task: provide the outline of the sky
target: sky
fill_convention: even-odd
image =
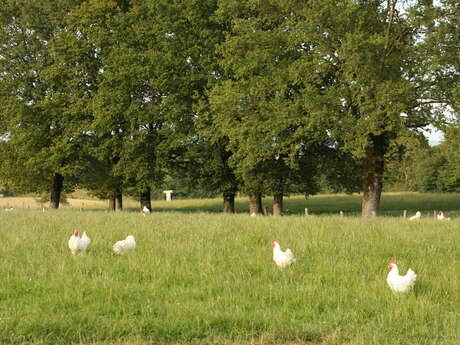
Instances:
[[[431,126],[430,126],[423,130],[424,135],[428,138],[428,139],[430,146],[435,146],[439,144],[443,141],[444,137],[443,132],[438,130]]]

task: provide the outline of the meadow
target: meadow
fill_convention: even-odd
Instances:
[[[248,217],[246,199],[237,199],[237,215],[220,215],[221,200],[176,200],[170,203],[154,201],[154,212],[144,218],[137,210],[134,201],[125,202],[126,211],[115,213],[103,212],[105,206],[81,200],[57,211],[42,211],[39,205],[23,200],[10,212],[0,211],[0,344],[78,344],[82,345],[211,344],[245,345],[250,344],[381,345],[456,345],[460,343],[460,195],[385,194],[382,203],[382,218],[364,219],[355,216],[359,210],[359,196],[317,196],[307,199],[294,197],[286,199],[286,217]],[[403,274],[410,266],[418,275],[415,289],[408,294],[398,295],[391,292],[386,284],[388,259],[396,259]],[[298,260],[295,264],[283,270],[273,265],[271,241],[278,237],[283,249],[290,247]],[[88,253],[72,256],[67,246],[68,238],[74,230],[86,231],[92,240]],[[112,244],[130,233],[137,238],[136,251],[123,256],[116,256],[111,249]],[[444,209],[452,221],[437,221],[432,217],[435,209]],[[404,208],[410,215],[421,209],[423,218],[412,222],[401,217]],[[0,205],[13,205],[13,198],[3,198]],[[311,215],[303,216],[305,206]],[[342,209],[344,217],[337,216]]]

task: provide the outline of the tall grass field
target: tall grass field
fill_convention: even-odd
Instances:
[[[195,200],[154,203],[154,213],[144,217],[131,204],[124,212],[110,213],[96,207],[80,210],[79,205],[45,213],[38,207],[15,208],[8,212],[0,211],[0,344],[64,345],[229,344],[233,345],[264,344],[367,345],[460,345],[460,195],[435,196],[392,194],[383,197],[382,217],[365,219],[355,216],[359,209],[359,198],[354,196],[318,196],[307,200],[293,198],[286,201],[286,217],[248,217],[245,199],[238,200],[236,216],[216,213],[220,200]],[[397,259],[402,274],[411,267],[418,275],[414,290],[406,294],[392,294],[386,283],[389,259]],[[281,270],[273,263],[271,241],[278,238],[283,249],[290,248],[298,260],[291,266]],[[68,239],[74,230],[87,232],[93,241],[85,254],[73,256],[67,246]],[[129,234],[135,235],[137,250],[120,256],[113,253],[111,245]],[[421,220],[411,221],[400,216],[404,208],[410,216],[418,209],[423,211]],[[437,221],[433,216],[434,209],[444,209],[452,221]],[[302,215],[305,207],[309,208],[309,216]],[[337,215],[343,209],[345,217]]]

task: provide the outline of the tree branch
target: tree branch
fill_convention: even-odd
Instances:
[[[382,74],[385,62],[386,57],[390,54],[388,52],[390,45],[390,36],[391,28],[393,23],[395,12],[395,8],[397,1],[398,0],[387,0],[387,8],[389,12],[388,15],[388,19],[387,24],[384,35],[385,43],[383,54],[381,58],[380,73],[381,74]]]

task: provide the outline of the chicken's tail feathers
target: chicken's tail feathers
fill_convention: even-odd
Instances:
[[[297,261],[296,260],[291,250],[288,247],[285,252],[287,257],[293,262]]]
[[[87,233],[83,233],[83,235],[81,241],[82,248],[85,250],[91,242],[91,239],[85,234]]]
[[[406,275],[408,283],[412,286],[414,285],[416,280],[417,276],[413,270],[409,268]]]
[[[122,247],[120,243],[118,242],[116,242],[112,247],[114,252],[118,254],[120,254],[122,251]]]

